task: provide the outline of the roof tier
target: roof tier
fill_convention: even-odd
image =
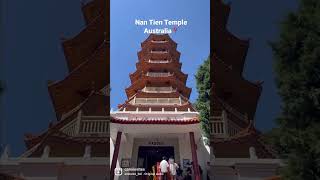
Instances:
[[[211,3],[213,10],[211,14],[211,32],[213,35],[211,41],[211,65],[212,73],[210,74],[212,83],[210,109],[211,123],[210,121],[211,132],[211,146],[213,146],[213,153],[216,158],[252,158],[252,156],[258,156],[255,158],[275,158],[275,152],[261,140],[261,134],[255,129],[253,124],[258,101],[262,90],[261,82],[252,83],[243,78],[242,74],[249,45],[249,41],[240,39],[230,33],[226,28],[227,21],[230,11],[230,5],[224,5],[221,0],[214,0],[214,3]],[[216,129],[218,125],[222,125],[224,129],[223,128],[222,132],[220,128]],[[223,135],[219,136],[221,132]]]
[[[183,125],[194,124],[198,124],[200,122],[198,118],[194,118],[182,120],[175,120],[171,119],[165,120],[155,120],[137,119],[127,119],[129,120],[120,119],[112,117],[111,120],[112,123],[123,124],[161,124],[178,125]]]
[[[211,22],[212,20],[212,25],[214,25],[214,27],[218,26],[222,28],[225,28],[227,24],[231,8],[230,9],[230,4],[226,4],[221,1],[223,0],[214,0],[212,4],[211,2],[211,9],[213,9],[213,11],[211,11],[211,15],[212,17]]]
[[[213,31],[213,39],[214,37],[213,46],[213,52],[216,57],[223,61],[232,68],[233,71],[237,72],[239,76],[241,76],[244,68],[245,60],[249,46],[249,41],[247,40],[241,40],[235,36],[230,33],[229,31],[216,27]]]
[[[229,105],[238,111],[243,115],[247,114],[249,119],[253,121],[256,110],[257,105],[262,89],[261,82],[253,83],[248,81],[244,79],[236,73],[232,71],[232,69],[221,61],[217,60],[213,56],[213,63],[214,69],[212,78],[214,83],[213,86],[213,91],[214,95],[220,98]],[[213,101],[216,102],[218,101]]]
[[[242,40],[235,36],[227,30],[226,26],[230,12],[230,4],[226,5],[220,0],[214,0],[211,4],[213,11],[211,11],[211,34],[214,34],[211,37],[211,50],[214,55],[225,62],[241,75],[242,75],[244,65],[246,56],[249,46],[249,40]]]
[[[171,37],[167,34],[161,34],[163,35],[155,34],[150,34],[146,40],[145,40],[141,43],[141,47],[145,47],[146,45],[156,43],[156,44],[163,43],[169,43],[174,47],[176,48],[177,47],[177,43],[171,39]],[[155,42],[156,41],[158,42]]]
[[[187,79],[188,75],[183,73],[179,68],[169,63],[144,63],[140,65],[137,65],[138,68],[134,73],[130,74],[131,83],[134,83],[140,79],[138,78],[140,78],[145,75],[148,75],[148,72],[157,72],[168,73],[168,75],[172,75],[171,74],[174,76],[183,83],[185,84]],[[159,74],[160,77],[162,75],[160,74]],[[161,74],[163,75],[165,75],[166,74]],[[152,74],[155,75],[157,74]]]
[[[235,136],[228,138],[218,138],[212,137],[211,140],[211,144],[214,148],[213,149],[213,153],[216,158],[250,158],[250,148],[254,148],[255,152],[255,155],[260,159],[270,159],[275,158],[275,152],[269,147],[265,144],[261,138],[261,133],[255,129],[251,123],[250,123],[248,127],[241,132],[239,133]]]
[[[94,20],[99,14],[104,13],[105,13],[105,9],[109,9],[109,3],[105,3],[107,2],[104,0],[95,0],[91,1],[82,5],[82,10],[85,21],[88,24]]]
[[[48,87],[51,98],[57,115],[58,119],[65,113],[69,112],[70,110],[79,105],[82,101],[88,97],[90,92],[94,91],[98,92],[108,85],[109,78],[107,78],[107,70],[109,65],[109,61],[105,59],[109,56],[109,51],[107,51],[108,46],[105,40],[95,51],[91,56],[78,67],[73,71],[64,79],[55,83],[51,83]]]
[[[212,26],[211,31],[213,35],[211,41],[211,67],[212,71],[211,76],[212,87],[211,94],[212,98],[210,111],[213,116],[218,112],[219,113],[224,110],[231,112],[232,110],[231,116],[236,118],[231,118],[239,127],[243,127],[247,125],[249,121],[254,119],[258,101],[262,90],[261,82],[253,83],[246,80],[242,77],[246,57],[249,46],[249,40],[241,40],[228,31],[226,27],[227,22],[230,12],[230,5],[226,5],[220,0],[214,0],[212,4],[213,8],[211,15]],[[242,121],[247,118],[246,122]]]
[[[94,122],[94,119],[86,117],[97,117],[96,119],[100,117],[108,117],[110,113],[108,112],[109,106],[109,102],[107,97],[99,92],[100,93],[95,93],[91,92],[89,97],[82,101],[78,106],[71,110],[61,118],[61,120],[55,123],[50,123],[48,129],[38,135],[26,134],[24,140],[26,145],[29,150],[40,143],[46,142],[45,139],[55,133],[62,134],[69,137],[77,138],[84,137],[82,138],[91,137],[95,137],[90,134],[85,135],[85,134],[80,135],[81,132],[72,133],[74,136],[68,135],[66,129],[67,125],[69,125],[81,119],[85,120],[86,122],[90,121]],[[108,134],[104,134],[104,136],[99,137],[104,137]],[[81,122],[78,124],[81,125]],[[79,136],[76,135],[79,134]]]
[[[27,157],[41,157],[46,146],[50,146],[50,152],[49,157],[83,157],[85,153],[85,149],[87,145],[90,145],[91,150],[90,157],[109,157],[109,150],[108,146],[109,142],[109,138],[105,137],[72,137],[60,132],[51,133],[51,134],[42,140],[44,142],[39,143],[34,150],[30,151],[30,155]],[[68,148],[64,147],[68,146]]]
[[[28,151],[23,154],[22,157],[38,157],[43,155],[47,151],[51,152],[47,156],[54,157],[82,157],[89,152],[91,157],[109,157],[109,148],[107,148],[109,143],[109,99],[109,75],[108,71],[110,66],[109,37],[109,28],[106,28],[109,24],[108,10],[104,0],[94,0],[84,5],[83,10],[88,26],[75,37],[63,43],[64,48],[70,73],[62,80],[49,84],[48,88],[57,117],[57,121],[50,123],[48,129],[39,135],[25,134],[25,141]],[[90,145],[89,150],[86,148]]]
[[[130,87],[126,88],[126,93],[128,98],[130,98],[134,96],[139,90],[141,90],[146,87],[166,87],[170,86],[174,88],[185,97],[189,98],[192,90],[191,89],[191,88],[186,87],[185,84],[175,77],[175,76],[168,73],[166,76],[162,77],[150,76],[146,75],[146,74],[141,76],[139,80],[134,82]]]
[[[176,90],[172,88],[172,90],[170,93],[169,91],[164,93],[165,92],[154,92],[140,91],[134,96],[137,98],[160,98],[158,97],[163,98],[177,98],[181,97],[181,94],[176,91]]]
[[[142,60],[137,62],[136,64],[136,68],[139,69],[144,67],[145,66],[150,66],[151,68],[155,68],[159,66],[173,67],[180,70],[182,66],[182,63],[176,60],[170,59],[150,59],[146,60]]]
[[[67,62],[69,72],[71,72],[92,55],[93,52],[102,44],[105,39],[105,31],[106,21],[105,16],[104,14],[100,14],[85,27],[79,34],[72,38],[68,40],[65,40],[62,44]]]

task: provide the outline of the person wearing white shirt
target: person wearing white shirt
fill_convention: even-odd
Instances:
[[[169,166],[170,172],[172,176],[172,179],[175,180],[176,180],[176,176],[177,172],[176,174],[177,168],[179,168],[178,164],[174,162],[174,160],[172,156],[169,160]]]
[[[162,177],[163,180],[167,180],[168,173],[168,169],[169,165],[167,161],[165,156],[161,159],[163,159],[160,163],[160,168],[162,175],[163,179]]]

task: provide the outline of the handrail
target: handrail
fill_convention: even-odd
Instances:
[[[151,63],[159,64],[163,64],[171,62],[172,61],[166,60],[152,60],[150,58],[148,62]]]
[[[137,104],[181,104],[181,102],[179,98],[136,98],[134,103]]]
[[[151,42],[158,43],[165,43],[169,41],[165,40],[151,40]]]
[[[152,50],[149,52],[154,53],[168,53],[168,50],[163,51],[159,50]]]
[[[170,86],[171,87],[145,87],[141,90],[144,92],[151,93],[167,93],[176,92],[177,90],[178,89],[174,89]]]
[[[147,71],[146,76],[153,77],[166,77],[174,75],[173,74],[169,72],[148,72]]]
[[[81,127],[79,133],[82,134],[102,133],[108,133],[109,131],[109,121],[107,120],[82,120],[80,126]]]
[[[226,110],[230,112],[234,115],[241,120],[247,121],[247,116],[244,115],[232,107],[227,103],[223,101],[223,100],[216,96],[215,96],[218,101],[224,106]]]
[[[105,134],[109,133],[109,125],[110,121],[109,117],[95,116],[80,116],[73,120],[61,129],[61,131],[70,136],[80,136],[84,134]]]
[[[211,122],[209,128],[210,126],[210,134],[211,134],[218,135],[216,134],[222,135],[226,133],[225,130],[225,125],[224,121],[213,121],[215,122]]]

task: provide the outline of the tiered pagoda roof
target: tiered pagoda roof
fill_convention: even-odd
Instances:
[[[220,0],[214,0],[212,4],[211,19],[211,70],[212,68],[211,77],[212,84],[211,97],[211,122],[212,134],[211,141],[214,151],[215,157],[232,158],[249,157],[249,147],[255,147],[258,158],[267,158],[274,157],[272,153],[268,150],[260,139],[260,133],[254,128],[253,123],[257,105],[262,89],[261,82],[252,83],[242,77],[245,61],[249,45],[249,41],[240,39],[228,31],[227,26],[228,19],[230,12],[230,4],[225,4]],[[224,135],[219,135],[222,131]],[[237,148],[237,152],[233,151]]]
[[[138,54],[138,61],[136,64],[136,71],[130,75],[131,83],[130,87],[126,88],[126,92],[128,99],[124,104],[119,105],[119,110],[134,111],[138,110],[143,111],[162,111],[162,109],[165,111],[190,111],[195,112],[195,111],[188,99],[190,98],[191,88],[186,87],[186,82],[188,75],[183,73],[181,70],[181,64],[179,60],[180,56],[180,52],[177,51],[177,44],[166,34],[151,34],[145,41],[141,43],[142,50]]]
[[[212,141],[214,146],[213,151],[215,157],[224,158],[246,158],[250,157],[250,155],[249,151],[250,147],[254,147],[255,148],[257,157],[262,158],[275,158],[276,153],[275,152],[272,148],[265,145],[262,139],[261,138],[261,133],[255,129],[252,123],[250,123],[250,125],[245,129],[241,131],[236,135],[228,138],[214,138]]]
[[[109,4],[102,0],[94,0],[83,4],[82,9],[86,23],[86,27],[76,36],[62,42],[69,71],[69,74],[62,80],[48,84],[48,88],[56,114],[57,121],[50,124],[48,129],[39,135],[26,134],[25,141],[28,151],[21,156],[28,157],[39,157],[50,147],[50,157],[82,157],[85,153],[87,146],[90,146],[91,157],[109,157],[109,148],[107,148],[109,143],[109,122],[108,118],[109,114],[109,61],[109,14],[107,14]],[[68,144],[68,148],[64,147]]]

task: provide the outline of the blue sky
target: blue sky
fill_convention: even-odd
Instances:
[[[133,73],[136,69],[135,64],[138,60],[137,56],[137,52],[141,50],[140,44],[149,36],[143,32],[146,27],[151,28],[158,28],[154,26],[139,26],[135,25],[135,19],[147,20],[152,19],[161,20],[165,19],[174,20],[178,20],[183,19],[188,21],[187,25],[178,27],[177,32],[170,35],[173,40],[178,43],[178,51],[181,53],[180,62],[182,62],[182,71],[188,74],[187,86],[193,88],[190,99],[193,103],[197,97],[196,84],[194,76],[197,69],[209,55],[210,49],[210,22],[209,18],[210,14],[209,0],[164,0],[160,1],[152,0],[111,0],[111,83],[111,106],[114,110],[117,109],[117,105],[123,103],[126,99],[125,88],[130,85],[129,73]]]
[[[243,76],[250,81],[255,81],[259,80],[264,82],[261,96],[258,105],[255,119],[257,128],[263,131],[265,131],[275,126],[275,118],[281,113],[281,100],[277,93],[277,89],[275,84],[273,68],[273,61],[274,63],[272,52],[268,42],[277,40],[279,36],[279,29],[281,21],[283,20],[288,12],[293,11],[297,8],[298,0],[227,0],[227,2],[231,2],[231,12],[228,24],[228,29],[237,36],[242,39],[250,39],[250,45],[246,59]]]

